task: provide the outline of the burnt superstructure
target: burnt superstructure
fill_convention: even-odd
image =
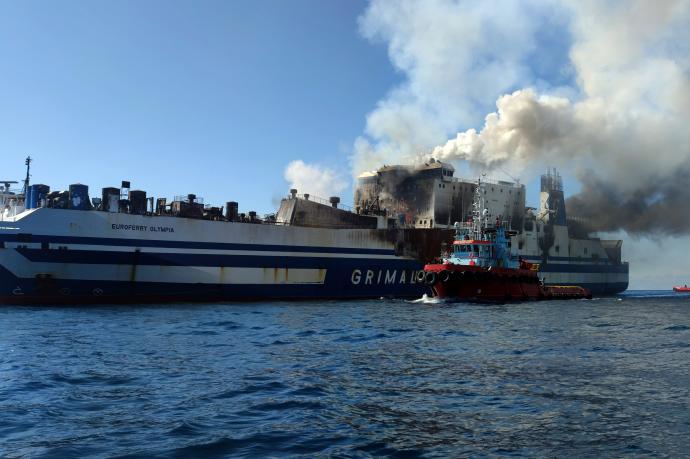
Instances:
[[[627,289],[629,268],[621,257],[622,240],[603,240],[588,234],[583,230],[587,225],[577,219],[567,217],[561,176],[554,169],[541,176],[540,203],[539,208],[525,207],[525,186],[518,183],[481,179],[481,190],[484,215],[505,225],[506,229],[515,232],[509,243],[514,254],[539,266],[540,277],[549,284],[585,286],[595,293],[615,293]],[[384,216],[398,228],[451,228],[457,222],[466,222],[471,219],[473,197],[478,185],[477,181],[456,178],[454,166],[431,159],[426,163],[413,166],[385,166],[373,172],[360,175],[355,193],[355,204],[357,213],[366,215],[373,214]]]
[[[452,228],[456,221],[464,221],[471,215],[473,198],[477,185],[476,181],[460,179],[454,176],[456,170],[452,165],[432,159],[425,163],[413,166],[398,165],[384,166],[373,172],[368,172],[359,176],[354,201],[357,213],[385,215],[395,220],[398,226],[422,228]],[[525,204],[525,187],[518,183],[484,180],[486,184],[486,204],[491,214],[509,222],[511,228],[518,229],[522,226]]]

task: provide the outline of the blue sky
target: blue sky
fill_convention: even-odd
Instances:
[[[215,204],[238,199],[242,210],[273,211],[276,198],[288,192],[282,171],[290,160],[302,159],[349,171],[347,156],[354,140],[363,130],[366,114],[401,77],[390,65],[384,44],[372,44],[358,34],[357,19],[366,6],[362,1],[330,2],[301,0],[286,2],[251,1],[215,2],[89,2],[0,2],[0,147],[3,177],[18,179],[23,176],[23,158],[28,154],[35,158],[33,180],[59,188],[78,182],[89,184],[94,195],[102,188],[129,178],[134,186],[160,197],[194,192]]]
[[[383,153],[391,140],[412,150],[439,145],[468,128],[482,129],[485,114],[496,110],[496,97],[523,88],[589,103],[604,122],[609,111],[625,128],[623,142],[612,134],[601,150],[588,154],[598,171],[620,184],[627,184],[630,173],[640,184],[676,169],[674,163],[687,163],[687,105],[681,102],[690,95],[687,66],[690,2],[678,11],[640,1],[632,9],[618,2],[463,1],[386,2],[301,0],[279,1],[67,1],[0,1],[0,179],[23,179],[25,156],[34,157],[33,182],[64,190],[70,183],[87,183],[96,197],[104,186],[117,186],[122,179],[158,198],[193,193],[218,206],[229,200],[240,201],[240,211],[272,212],[289,187],[283,171],[294,159],[336,171],[349,183],[359,140]],[[687,278],[686,259],[644,267],[659,250],[659,238],[628,238],[621,233],[634,266],[633,286],[660,286]],[[527,186],[528,206],[538,203],[537,173],[550,166],[547,155],[529,161],[532,177],[521,177]],[[563,168],[566,196],[576,193],[581,185],[569,175],[584,160],[577,156]],[[653,139],[645,119],[666,121]],[[690,247],[690,238],[668,239],[667,246]],[[344,204],[352,202],[352,188],[341,191]],[[642,141],[627,141],[628,135],[642,135]],[[630,24],[646,29],[641,35]]]
[[[288,162],[299,159],[337,170],[350,182],[352,143],[365,131],[366,117],[384,97],[405,81],[405,75],[391,65],[385,41],[365,39],[359,31],[358,19],[366,9],[366,1],[333,2],[302,0],[286,2],[271,1],[195,2],[132,1],[0,2],[0,150],[3,163],[0,180],[23,178],[23,158],[30,154],[35,160],[32,180],[59,189],[76,182],[88,184],[96,197],[101,187],[117,185],[124,179],[158,197],[194,193],[215,204],[237,199],[242,211],[272,212],[289,187],[282,174]],[[526,60],[537,86],[567,85],[572,81],[566,65],[569,40],[564,18],[553,13],[537,36],[542,45]],[[528,185],[528,198],[534,206],[539,196],[535,180]],[[343,191],[343,202],[352,202],[352,188]],[[477,113],[495,109],[493,97]],[[457,128],[481,127],[483,115],[476,117],[476,125]],[[577,184],[567,179],[566,185],[575,192]]]

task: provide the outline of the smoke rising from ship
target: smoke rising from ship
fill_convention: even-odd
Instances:
[[[284,178],[290,184],[290,188],[297,189],[299,193],[308,193],[323,198],[327,198],[333,195],[337,195],[347,188],[348,182],[338,172],[330,168],[318,165],[308,164],[301,160],[296,160],[289,163],[284,171]]]
[[[478,170],[501,168],[527,177],[552,164],[567,170],[581,180],[582,192],[568,201],[569,213],[590,220],[590,230],[624,230],[637,234],[680,234],[690,232],[690,219],[684,217],[683,203],[690,202],[689,164],[690,153],[690,0],[658,2],[569,2],[564,5],[550,2],[503,2],[499,5],[470,2],[390,2],[373,0],[359,23],[364,36],[387,43],[392,64],[408,77],[368,114],[365,135],[356,140],[352,161],[354,174],[387,164],[434,157],[443,161],[466,160]],[[567,40],[568,56],[550,53],[551,41]],[[459,126],[474,126],[484,117],[484,127],[451,134]],[[486,101],[496,100],[496,110],[487,116]],[[552,72],[539,73],[539,67],[553,67]],[[561,37],[552,33],[560,28]]]

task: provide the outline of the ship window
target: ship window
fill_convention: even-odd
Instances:
[[[586,246],[584,249],[584,253],[585,255],[588,254],[588,249]]]
[[[479,252],[479,247],[478,245],[474,245],[474,252],[478,252],[477,253]]]
[[[442,187],[440,183],[439,186],[440,189]]]
[[[555,250],[558,254],[560,250],[560,247],[557,245],[555,246]]]

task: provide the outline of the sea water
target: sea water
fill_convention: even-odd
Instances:
[[[690,449],[690,296],[655,292],[632,292],[619,297],[497,305],[390,300],[139,306],[60,307],[0,307],[0,457],[308,457],[321,456],[350,457],[551,456],[684,456]]]

